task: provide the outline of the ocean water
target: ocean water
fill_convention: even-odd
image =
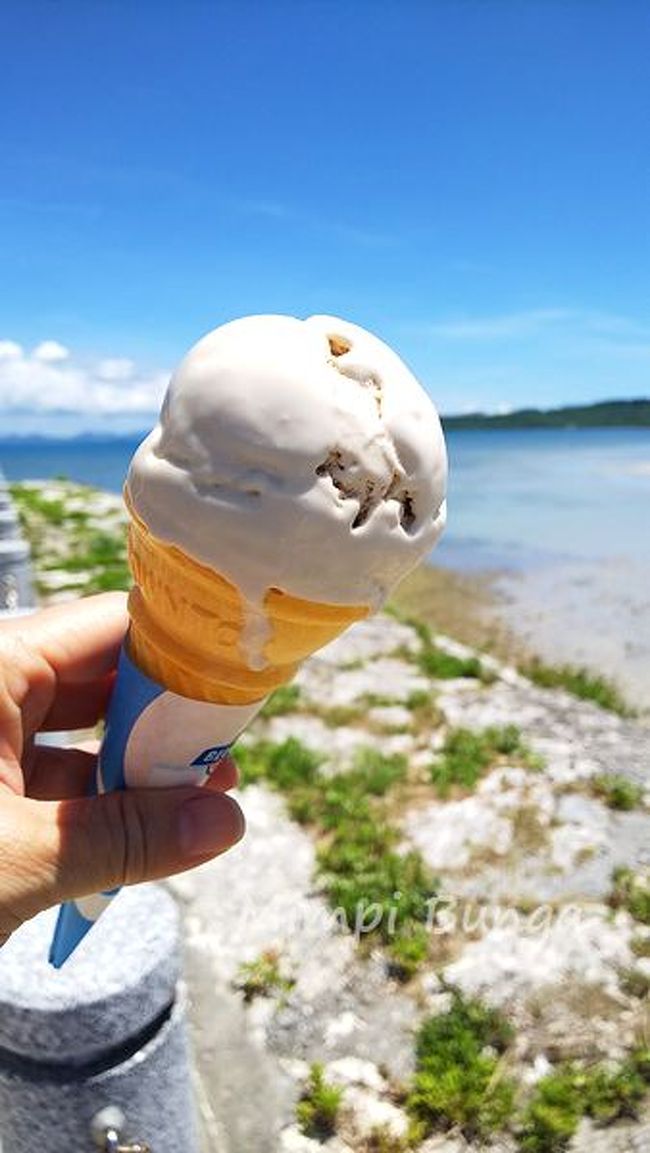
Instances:
[[[131,457],[142,437],[120,439],[112,438],[105,441],[90,439],[53,440],[24,438],[0,442],[0,468],[8,480],[47,479],[62,476],[77,482],[106,489],[112,492],[120,492]]]
[[[650,429],[586,429],[514,430],[459,430],[448,433],[450,475],[448,528],[432,558],[436,563],[457,569],[498,571],[507,621],[549,659],[579,660],[615,675],[637,701],[650,701]],[[46,478],[60,475],[118,492],[138,438],[114,440],[28,441],[0,442],[0,467],[9,479]]]
[[[436,560],[458,567],[528,568],[544,562],[628,557],[650,561],[650,429],[590,429],[514,430],[461,430],[449,432],[450,482],[448,530],[439,548]]]
[[[650,560],[650,429],[453,430],[447,434],[450,463],[449,513],[447,530],[435,554],[436,562],[460,568],[500,568],[525,569],[550,561],[617,559]],[[0,442],[0,467],[9,479],[46,478],[60,475],[119,493],[129,461],[140,438],[129,439],[52,441],[44,440]]]

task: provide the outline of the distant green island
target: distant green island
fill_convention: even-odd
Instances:
[[[546,410],[534,408],[527,408],[503,414],[486,414],[480,412],[442,417],[445,429],[515,428],[608,427],[650,427],[650,399],[634,399],[621,401],[605,401],[583,406],[569,406]]]

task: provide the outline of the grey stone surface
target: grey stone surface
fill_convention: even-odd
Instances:
[[[63,968],[55,971],[48,963],[47,956],[57,913],[52,908],[21,927],[0,952],[0,1047],[20,1055],[58,1063],[89,1061],[112,1046],[121,1044],[145,1028],[173,1000],[179,973],[178,940],[178,912],[172,899],[156,885],[122,890]]]
[[[622,772],[649,785],[649,728],[643,721],[623,720],[562,692],[539,689],[514,671],[489,661],[496,680],[490,685],[467,680],[430,682],[403,654],[417,651],[417,640],[394,621],[380,618],[359,625],[308,662],[300,672],[301,711],[258,723],[254,733],[278,741],[292,735],[344,762],[361,742],[389,751],[388,738],[362,720],[328,730],[318,712],[329,704],[353,704],[371,693],[402,701],[417,687],[432,690],[442,718],[439,726],[407,736],[409,765],[420,781],[411,801],[394,812],[406,837],[436,868],[443,893],[459,897],[451,910],[458,927],[435,937],[432,961],[409,987],[400,987],[390,980],[380,952],[361,956],[349,936],[336,931],[318,886],[313,838],[289,820],[282,798],[257,785],[240,794],[248,822],[248,835],[232,853],[171,883],[184,906],[188,972],[192,993],[192,1017],[204,1116],[211,1122],[205,1153],[301,1153],[321,1148],[367,1150],[357,1121],[380,1114],[385,1103],[398,1104],[391,1087],[408,1084],[413,1069],[414,1031],[423,1015],[448,1011],[452,1000],[443,979],[502,1007],[516,1029],[513,1073],[527,1086],[561,1060],[623,1060],[643,1026],[643,1003],[621,990],[621,974],[640,965],[630,947],[642,928],[606,905],[614,863],[642,867],[650,840],[650,812],[642,806],[630,813],[614,813],[592,794],[591,778],[602,772]],[[471,793],[442,800],[428,787],[428,767],[451,726],[475,727],[517,724],[527,744],[545,760],[538,771],[512,759],[488,773]],[[296,1128],[294,1108],[313,1061],[324,1062],[328,1079],[347,1087],[348,1103],[337,1136],[322,1146]],[[292,991],[246,1004],[230,983],[238,966],[275,948],[296,981]],[[650,1153],[647,1119],[598,1131],[583,1127],[570,1153]],[[479,1146],[452,1132],[428,1137],[421,1153],[478,1153]],[[516,1153],[516,1138],[506,1133],[484,1146],[494,1153]],[[463,656],[467,650],[436,637],[438,645]]]
[[[168,882],[184,909],[186,969],[190,991],[190,1014],[197,1065],[198,1095],[210,1153],[274,1153],[283,1147],[281,1133],[292,1124],[294,1108],[308,1062],[355,1056],[366,1062],[385,1063],[396,1077],[409,1074],[412,1061],[412,1030],[418,1013],[412,999],[386,978],[382,960],[360,961],[352,937],[339,931],[322,897],[313,889],[314,845],[308,834],[288,820],[282,799],[255,785],[241,795],[248,826],[247,837],[229,854]],[[287,997],[264,998],[248,1007],[230,984],[241,962],[253,959],[269,947],[278,950],[295,976],[296,984]]]
[[[25,1077],[0,1067],[0,1153],[35,1153],[40,1150],[51,1153],[91,1153],[93,1146],[90,1137],[91,1122],[97,1111],[110,1104],[120,1107],[127,1120],[126,1137],[148,1142],[155,1153],[195,1153],[197,1145],[190,1080],[183,1074],[188,1068],[187,1034],[183,1008],[179,1006],[173,1016],[150,1042],[131,1058],[100,1073],[80,1080],[60,1081]],[[209,1153],[222,1153],[215,1148]]]
[[[64,968],[57,972],[46,962],[56,911],[51,910],[19,929],[0,953],[0,1149],[5,1153],[33,1153],[40,1148],[51,1153],[80,1153],[91,1149],[90,1128],[93,1115],[110,1105],[119,1107],[127,1118],[126,1137],[148,1141],[156,1153],[195,1153],[197,1148],[184,1003],[177,995],[178,959],[178,914],[170,897],[158,887],[146,886],[122,892]]]

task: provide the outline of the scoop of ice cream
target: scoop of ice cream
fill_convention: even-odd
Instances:
[[[432,548],[445,523],[446,455],[440,423],[431,400],[399,357],[382,341],[361,328],[334,317],[316,316],[306,320],[274,315],[248,317],[227,324],[208,334],[191,349],[172,376],[158,423],[134,455],[127,480],[129,502],[154,535],[213,568],[237,585],[248,602],[259,604],[268,588],[277,588],[301,598],[324,603],[379,606],[396,583]]]

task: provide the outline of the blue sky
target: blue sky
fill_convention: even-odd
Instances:
[[[648,126],[650,110],[650,7],[645,0],[360,0],[233,2],[90,0],[5,0],[0,7],[0,165],[0,420],[3,430],[28,427],[33,411],[54,429],[59,408],[79,410],[83,426],[141,420],[140,413],[155,406],[170,368],[201,333],[227,319],[250,312],[337,313],[377,331],[403,354],[445,413],[650,394],[650,192]]]

